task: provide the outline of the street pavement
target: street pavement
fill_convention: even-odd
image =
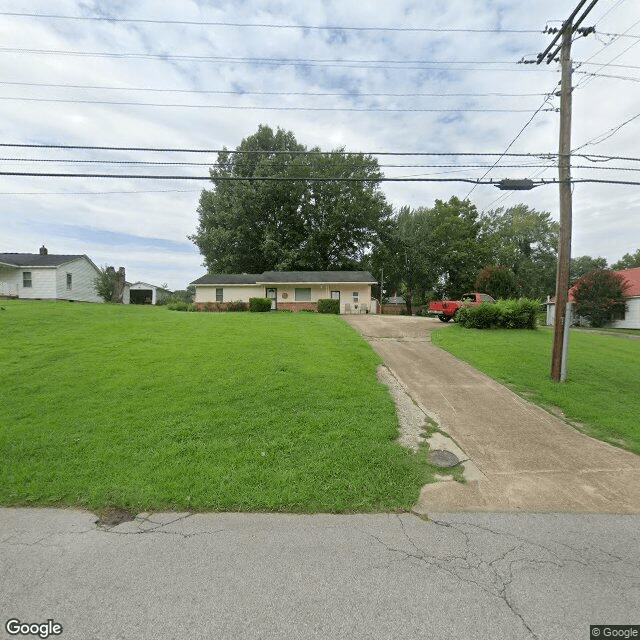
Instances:
[[[509,514],[438,514],[427,520],[413,514],[331,515],[236,514],[140,514],[135,520],[110,527],[97,527],[95,514],[81,511],[46,509],[0,509],[0,611],[3,639],[21,637],[6,633],[5,622],[12,619],[25,623],[42,623],[50,619],[62,626],[62,640],[222,639],[471,639],[506,640],[533,639],[583,640],[589,638],[589,624],[640,624],[640,516],[630,515]]]

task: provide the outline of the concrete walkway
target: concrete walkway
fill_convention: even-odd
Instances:
[[[463,511],[502,511],[596,513],[640,513],[640,457],[584,435],[545,411],[531,404],[470,366],[431,344],[430,332],[443,326],[437,319],[416,317],[366,315],[362,316],[345,316],[345,320],[364,336],[418,404],[437,418],[440,427],[452,437],[480,472],[479,480],[466,483],[446,482],[428,485],[423,488],[416,511],[420,513]]]

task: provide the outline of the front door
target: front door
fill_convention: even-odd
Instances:
[[[274,310],[277,308],[277,289],[275,288],[266,288],[266,297],[270,299],[271,299],[271,309]]]

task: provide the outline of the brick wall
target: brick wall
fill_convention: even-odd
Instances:
[[[304,310],[317,311],[317,304],[314,302],[284,302],[278,301],[277,306],[277,310],[282,310],[299,311]]]

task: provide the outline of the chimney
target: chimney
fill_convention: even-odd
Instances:
[[[47,255],[48,253],[48,252],[47,248],[43,245],[42,245],[39,250],[39,254],[42,255]]]

